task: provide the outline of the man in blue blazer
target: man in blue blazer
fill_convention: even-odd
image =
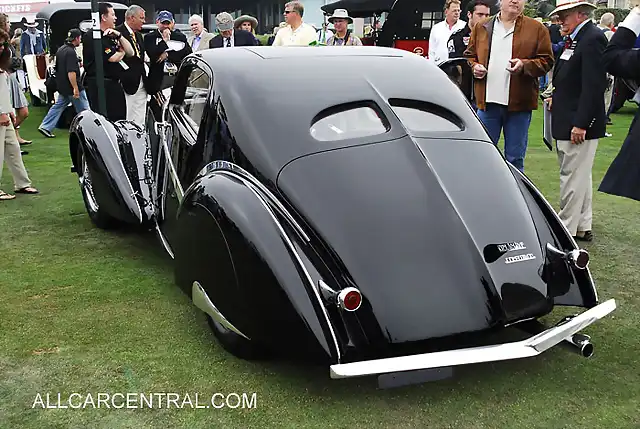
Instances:
[[[562,35],[567,37],[563,48],[554,66],[553,79],[554,90],[550,106],[552,113],[552,134],[556,144],[560,169],[560,211],[558,215],[574,238],[578,240],[591,241],[593,237],[592,230],[592,169],[599,139],[605,136],[606,118],[604,103],[604,94],[606,87],[606,73],[602,58],[608,40],[590,19],[595,6],[587,1],[558,0],[557,8],[551,13],[559,15]]]

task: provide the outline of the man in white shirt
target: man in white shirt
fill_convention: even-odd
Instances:
[[[302,19],[304,12],[304,7],[302,3],[298,1],[292,1],[285,4],[284,16],[287,26],[280,29],[276,35],[273,46],[307,46],[317,40],[317,34],[315,29],[310,25],[303,22]]]
[[[131,5],[125,13],[125,20],[124,24],[116,28],[131,45],[134,49],[135,56],[122,59],[127,66],[127,69],[123,71],[120,80],[122,86],[125,93],[126,107],[127,111],[126,115],[126,119],[144,127],[146,116],[148,95],[145,88],[146,79],[148,74],[144,64],[145,54],[143,37],[141,31],[146,19],[145,9],[137,5]]]
[[[433,26],[430,32],[428,52],[428,58],[433,61],[438,65],[449,58],[448,45],[448,41],[452,34],[466,26],[466,22],[459,19],[461,10],[461,5],[460,0],[446,0],[445,5],[445,20]]]

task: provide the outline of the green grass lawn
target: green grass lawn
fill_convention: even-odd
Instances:
[[[586,246],[591,254],[591,268],[602,301],[614,297],[619,307],[613,314],[587,329],[597,349],[593,358],[587,360],[558,347],[532,359],[467,366],[456,370],[454,379],[388,390],[378,390],[375,379],[330,380],[328,369],[276,362],[254,363],[233,358],[218,346],[202,315],[174,285],[171,262],[153,236],[125,232],[104,232],[92,226],[84,209],[75,174],[71,174],[66,132],[58,131],[58,138],[47,141],[35,131],[45,110],[34,107],[21,133],[35,141],[24,159],[32,179],[42,194],[0,203],[0,428],[51,428],[266,427],[317,428],[341,427],[492,428],[598,428],[615,429],[640,427],[640,296],[638,292],[640,256],[640,203],[595,192],[594,199],[594,242]],[[37,393],[54,395],[93,394],[96,402],[98,393],[154,392],[199,393],[201,404],[216,392],[256,394],[255,409],[215,409],[31,409]],[[556,152],[549,152],[541,140],[541,114],[536,111],[531,127],[530,147],[526,161],[526,171],[556,208],[559,194]],[[613,117],[612,137],[601,140],[594,170],[595,188],[624,140],[634,111],[629,105]],[[1,181],[3,190],[12,191],[11,177],[6,167]]]

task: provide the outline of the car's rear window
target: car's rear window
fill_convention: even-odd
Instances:
[[[462,131],[464,128],[462,121],[456,115],[440,106],[429,103],[414,100],[394,99],[390,99],[389,102],[393,110],[405,127],[411,132],[453,132]]]
[[[310,130],[311,136],[318,141],[336,141],[377,135],[386,133],[390,127],[381,112],[379,112],[374,104],[363,103],[365,104],[355,104],[345,105],[328,110],[322,113],[315,118]]]

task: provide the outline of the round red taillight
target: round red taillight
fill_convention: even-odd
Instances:
[[[341,291],[338,296],[338,303],[340,307],[344,310],[349,311],[354,311],[358,310],[361,305],[362,301],[362,296],[359,290],[352,288],[346,288]]]
[[[582,270],[586,269],[589,263],[589,256],[588,252],[582,249],[578,250],[576,249],[569,252],[569,257],[572,264],[577,268]]]

